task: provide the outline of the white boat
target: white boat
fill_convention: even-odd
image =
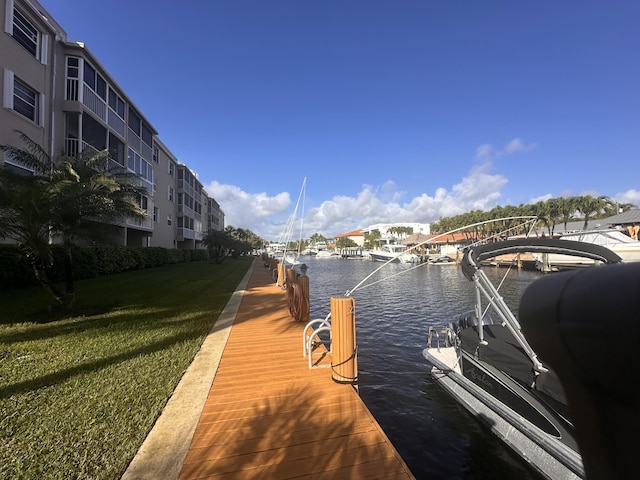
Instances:
[[[584,478],[585,471],[566,397],[558,376],[549,366],[540,359],[522,332],[519,321],[503,300],[498,290],[480,268],[482,262],[499,255],[513,255],[521,253],[539,253],[586,257],[599,263],[619,263],[620,257],[607,248],[598,245],[555,239],[537,238],[512,240],[470,247],[466,250],[461,263],[464,276],[473,283],[476,290],[474,310],[461,314],[457,320],[443,327],[430,327],[427,347],[423,351],[423,356],[433,365],[432,372],[434,380],[465,408],[540,473],[550,479],[567,479]]]
[[[407,251],[407,247],[403,245],[393,244],[385,244],[379,249],[370,251],[369,256],[373,261],[404,263],[415,263],[419,261],[419,257],[416,255]]]
[[[615,229],[607,229],[603,230],[589,230],[564,234],[559,239],[566,240],[578,241],[606,247],[621,257],[624,262],[631,262],[640,261],[640,241],[634,240],[622,231]],[[551,269],[557,269],[572,268],[592,265],[593,261],[581,258],[577,259],[566,256],[551,254],[548,258],[548,262]]]
[[[317,252],[316,257],[318,259],[337,258],[341,258],[340,254],[326,250],[321,250]]]

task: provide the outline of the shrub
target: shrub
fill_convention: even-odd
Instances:
[[[0,290],[6,290],[12,288],[22,288],[37,285],[38,283],[28,260],[16,245],[0,245]]]

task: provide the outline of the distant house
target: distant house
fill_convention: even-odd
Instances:
[[[359,229],[348,232],[336,235],[334,238],[334,243],[338,241],[339,239],[343,238],[347,238],[351,240],[356,243],[359,247],[364,245],[364,234],[362,229]]]
[[[455,258],[458,252],[467,245],[471,243],[468,234],[457,232],[459,233],[451,233],[443,236],[433,235],[429,235],[435,239],[429,242],[430,250],[437,250],[440,255],[448,255]]]

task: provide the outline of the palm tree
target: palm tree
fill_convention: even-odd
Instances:
[[[561,218],[564,225],[564,230],[566,233],[567,227],[567,223],[572,220],[577,210],[578,201],[578,197],[572,196],[568,197],[559,197],[558,202]]]
[[[234,242],[226,228],[225,231],[212,230],[203,238],[202,243],[204,245],[209,249],[211,256],[216,264],[221,264],[223,261]]]
[[[0,166],[0,237],[14,241],[28,260],[39,283],[52,294],[58,303],[63,303],[63,293],[56,288],[52,279],[53,259],[50,243],[50,174],[53,168],[49,158],[39,145],[24,136],[25,150],[7,146],[0,146],[0,150],[7,152],[16,162],[33,171],[33,175],[26,175],[15,170],[7,164]]]
[[[587,229],[589,220],[592,216],[597,215],[602,211],[605,210],[610,203],[610,199],[605,196],[600,196],[595,198],[590,195],[585,195],[587,196],[580,197],[576,208],[584,217],[583,231]]]
[[[52,176],[51,189],[52,196],[50,225],[53,233],[59,236],[64,247],[64,269],[68,302],[73,306],[75,291],[72,270],[72,248],[81,240],[98,240],[106,237],[114,227],[114,222],[122,221],[126,218],[143,219],[147,216],[141,205],[141,199],[148,192],[139,185],[139,179],[137,175],[120,171],[108,171],[108,150],[94,154],[82,154],[76,157],[62,157],[58,163],[58,167]]]
[[[3,237],[15,240],[30,260],[37,278],[54,296],[58,303],[73,307],[75,303],[75,293],[72,269],[72,248],[81,239],[100,239],[114,222],[129,218],[145,218],[145,214],[138,201],[147,191],[139,185],[139,176],[132,174],[107,170],[107,150],[91,155],[85,154],[75,157],[63,156],[54,162],[44,150],[23,133],[18,132],[26,146],[26,150],[7,145],[0,146],[2,150],[34,172],[32,176],[26,176],[16,183],[16,174],[9,168],[0,168],[0,226]],[[48,272],[53,266],[51,250],[52,239],[60,240],[64,247],[64,269],[67,293],[63,296],[54,287]],[[17,213],[21,214],[15,217],[12,224],[10,217]]]

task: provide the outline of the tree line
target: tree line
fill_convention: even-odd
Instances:
[[[563,225],[565,230],[569,222],[578,221],[583,221],[583,229],[587,229],[590,220],[608,217],[636,207],[635,205],[618,203],[606,196],[594,197],[590,195],[553,198],[533,204],[522,204],[518,206],[497,206],[488,211],[475,210],[451,217],[442,218],[438,221],[431,224],[431,234],[440,234],[466,226],[476,224],[484,221],[512,217],[536,217],[536,228],[544,228],[549,236],[553,236],[556,226]],[[490,235],[498,228],[501,231],[513,228],[513,234],[525,233],[529,226],[523,224],[523,219],[501,220],[496,224],[479,225],[464,233],[475,239]]]

